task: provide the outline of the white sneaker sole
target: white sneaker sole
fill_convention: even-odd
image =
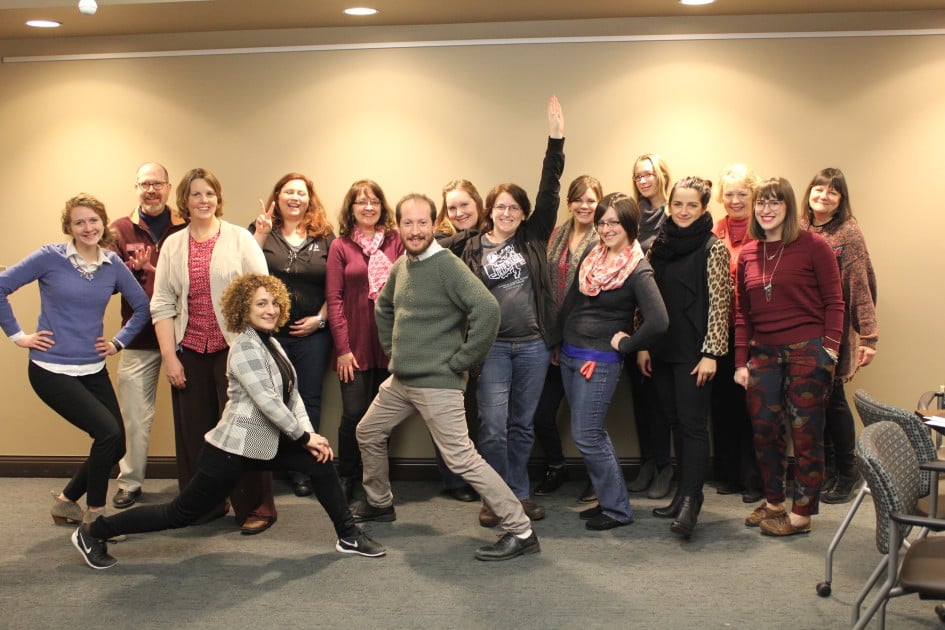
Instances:
[[[363,556],[366,557],[382,557],[386,555],[386,550],[381,550],[380,552],[372,553],[368,553],[362,550],[343,546],[338,539],[335,546],[336,551],[343,553]]]
[[[83,551],[81,542],[79,541],[78,530],[77,528],[71,535],[71,542],[78,551],[87,565],[91,568],[97,570],[105,570],[114,567],[117,563],[117,559],[115,563],[108,566],[96,566],[90,562],[85,552]]]

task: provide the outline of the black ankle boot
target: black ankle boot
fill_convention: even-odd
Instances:
[[[696,525],[698,516],[702,506],[704,496],[700,495],[692,495],[684,497],[678,515],[669,528],[674,532],[688,538],[692,535]]]
[[[838,504],[845,503],[851,500],[860,480],[859,472],[855,471],[838,475],[835,484],[821,494],[821,501],[828,504]]]
[[[662,518],[675,518],[679,513],[683,500],[683,496],[677,492],[674,496],[671,503],[663,507],[655,508],[652,511],[653,515]]]

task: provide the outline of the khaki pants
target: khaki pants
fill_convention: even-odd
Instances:
[[[411,387],[404,384],[394,375],[382,383],[376,397],[357,427],[357,436],[363,462],[363,484],[368,503],[376,507],[390,506],[393,501],[389,477],[388,440],[394,428],[416,412],[423,418],[448,468],[472,487],[501,520],[502,529],[514,533],[523,533],[531,527],[519,501],[501,478],[476,451],[469,437],[466,422],[462,390]]]
[[[162,361],[160,350],[143,350],[127,349],[121,352],[117,375],[117,386],[116,391],[125,425],[126,445],[125,456],[119,461],[120,473],[117,480],[119,488],[132,492],[140,489],[145,477],[150,434],[155,414],[155,399],[158,379]]]

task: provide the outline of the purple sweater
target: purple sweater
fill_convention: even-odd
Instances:
[[[97,338],[103,337],[103,317],[107,306],[114,293],[119,292],[134,309],[134,314],[115,336],[122,345],[128,345],[148,322],[150,317],[148,297],[129,269],[125,266],[114,252],[105,252],[111,264],[103,264],[91,281],[83,278],[65,255],[66,244],[51,244],[42,247],[0,274],[0,326],[9,337],[22,331],[9,303],[8,296],[21,287],[33,281],[38,281],[41,300],[41,308],[36,330],[51,330],[55,343],[47,352],[30,349],[30,359],[50,363],[66,365],[89,365],[103,360],[94,348]]]

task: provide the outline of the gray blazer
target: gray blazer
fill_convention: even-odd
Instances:
[[[234,340],[230,348],[227,361],[228,399],[221,418],[217,425],[204,436],[207,442],[227,452],[259,460],[271,460],[277,454],[280,432],[297,441],[306,432],[314,432],[297,388],[292,388],[288,405],[283,403],[283,380],[278,366],[255,329],[248,328]],[[273,344],[284,357],[284,351],[273,337]]]

